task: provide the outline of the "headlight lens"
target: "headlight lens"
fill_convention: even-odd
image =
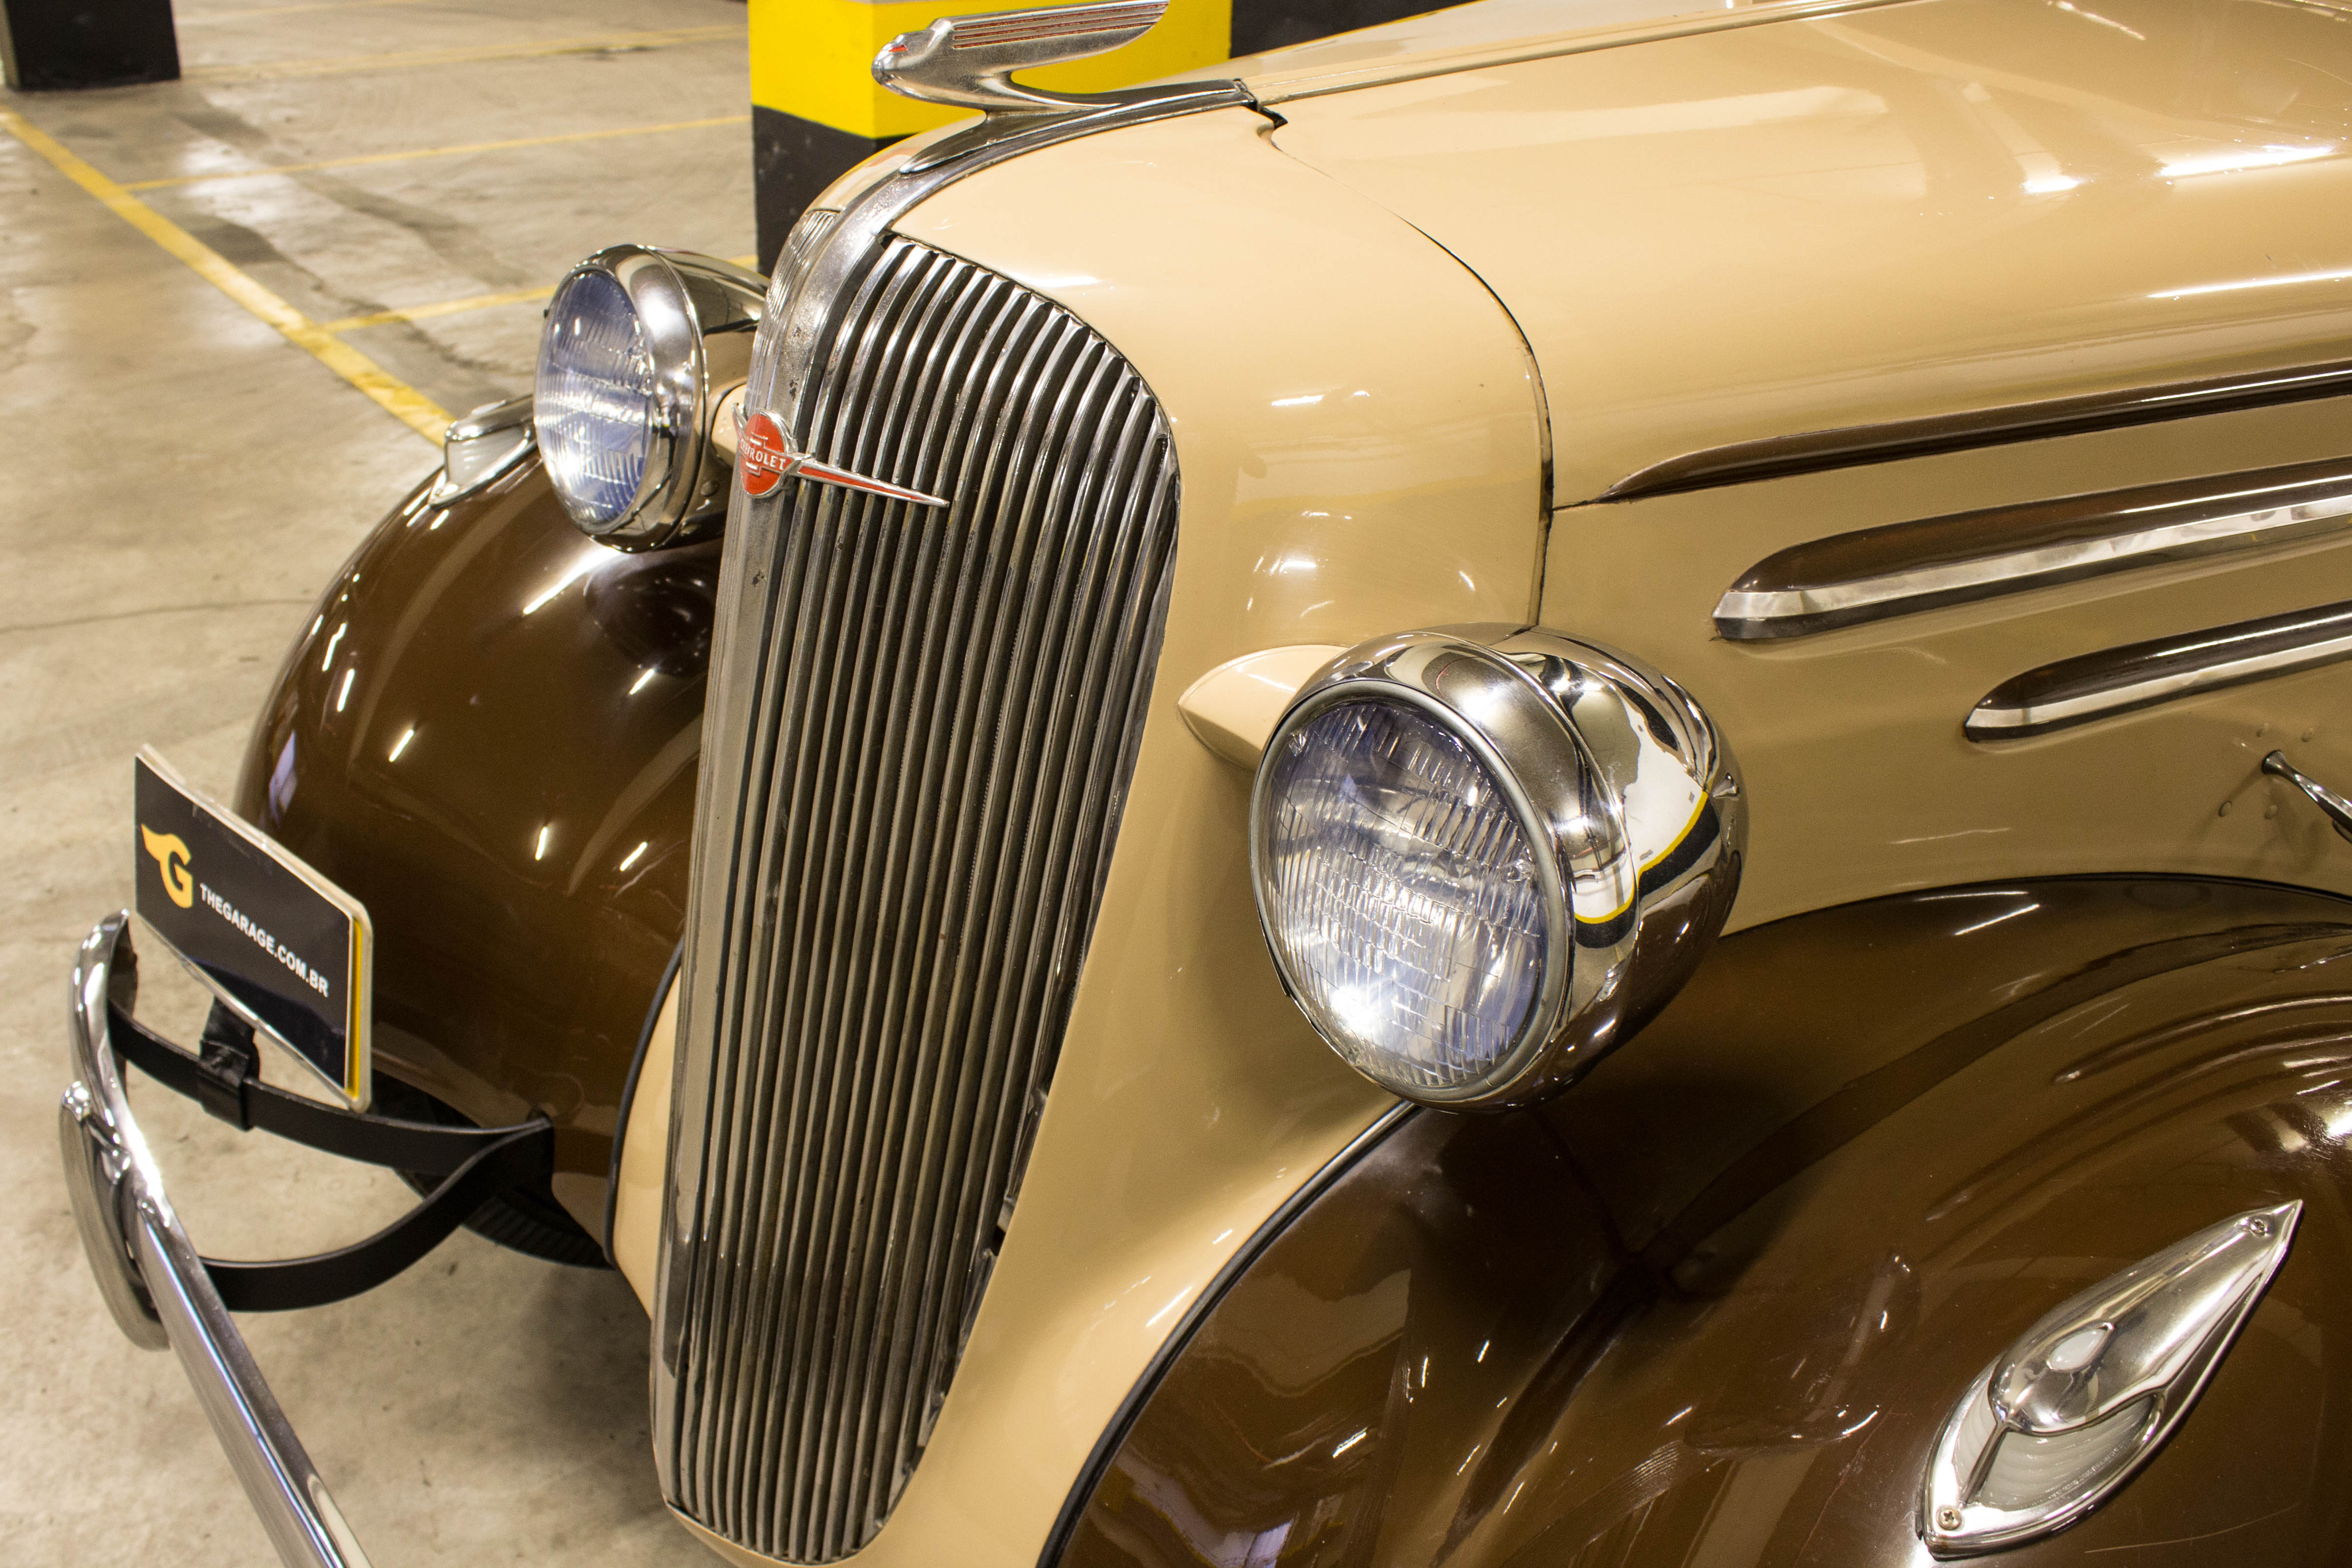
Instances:
[[[1308,679],[1284,713],[1259,763],[1251,805],[1251,862],[1258,911],[1277,971],[1307,1017],[1345,1061],[1393,1093],[1452,1110],[1497,1110],[1531,1103],[1564,1087],[1672,998],[1723,924],[1738,882],[1742,818],[1738,777],[1718,734],[1686,692],[1629,657],[1538,628],[1467,626],[1400,634],[1350,648]]]
[[[539,443],[551,480],[573,518],[592,529],[621,520],[635,504],[657,432],[656,371],[644,324],[626,290],[607,272],[583,270],[569,276],[552,300],[541,344],[534,395]]]
[[[1266,932],[1287,975],[1343,1058],[1375,1080],[1403,1093],[1458,1090],[1491,1074],[1527,1026],[1553,934],[1529,837],[1497,781],[1461,738],[1412,707],[1363,700],[1328,708],[1290,734],[1268,762],[1267,808],[1261,825]]]
[[[557,287],[542,330],[534,398],[537,439],[552,488],[574,523],[593,538],[621,550],[655,549],[687,539],[724,514],[731,477],[732,448],[711,437],[711,410],[748,373],[755,327],[764,312],[765,279],[715,258],[619,245],[583,260]]]

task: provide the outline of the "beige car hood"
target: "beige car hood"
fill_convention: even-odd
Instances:
[[[1475,36],[1483,13],[1540,14],[1533,0],[1492,0],[1417,24],[1428,33],[1375,84],[1329,90],[1334,71],[1368,64],[1290,51],[1254,63],[1253,81],[1284,121],[1276,145],[1391,209],[1457,255],[1520,322],[1541,372],[1554,430],[1557,502],[1587,500],[1654,464],[1733,443],[2352,357],[2352,31],[2338,16],[2249,0],[2124,0],[2095,5],[2026,0],[1928,0],[1828,11],[1743,12],[1713,27],[1670,24],[1555,43],[1542,58]],[[1412,68],[1442,52],[1441,19],[1488,60],[1430,74]]]

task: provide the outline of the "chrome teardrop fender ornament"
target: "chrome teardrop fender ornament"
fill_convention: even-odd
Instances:
[[[1930,1458],[1922,1490],[1918,1530],[1931,1555],[1950,1559],[2012,1547],[2063,1531],[2115,1494],[2149,1459],[2198,1398],[2287,1254],[2302,1206],[2299,1200],[2252,1210],[2206,1227],[2060,1304],[2041,1319],[1972,1382],[1948,1417]]]

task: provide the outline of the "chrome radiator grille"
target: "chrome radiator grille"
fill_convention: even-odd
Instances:
[[[733,805],[705,844],[700,899],[723,899],[721,952],[696,954],[690,1034],[710,1033],[706,1104],[694,1211],[672,1221],[696,1239],[673,1258],[677,1371],[665,1468],[679,1507],[721,1536],[769,1556],[818,1563],[850,1554],[877,1531],[928,1438],[993,1261],[1055,1058],[1095,911],[1151,676],[1176,527],[1176,466],[1157,403],[1123,358],[1066,311],[1003,278],[912,242],[890,238],[842,297],[801,403],[796,442],[816,458],[953,501],[950,509],[919,507],[804,482],[788,496],[768,559],[767,626],[736,626],[725,682],[751,681],[748,734],[715,737],[701,786]]]

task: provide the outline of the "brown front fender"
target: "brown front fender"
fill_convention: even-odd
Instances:
[[[2000,1558],[2028,1563],[2341,1562],[2352,1547],[2352,1510],[2339,1479],[2352,1464],[2352,906],[2307,893],[2248,884],[2098,878],[1909,895],[1784,921],[1727,939],[1666,1014],[1558,1101],[1502,1121],[1416,1112],[1343,1173],[1195,1317],[1074,1496],[1046,1563],[1558,1565],[1927,1563],[1915,1526],[1923,1468],[1937,1430],[1972,1377],[2047,1309],[2085,1286],[2217,1219],[2297,1196],[2307,1205],[2292,1253],[2197,1407],[2146,1470],[2081,1525]]]
[[[236,809],[368,904],[377,934],[375,1052],[379,1070],[488,1125],[543,1111],[557,1126],[555,1196],[592,1236],[603,1237],[612,1140],[631,1058],[683,928],[693,797],[718,561],[716,542],[628,556],[587,541],[565,518],[534,458],[483,491],[436,508],[421,487],[378,526],[324,594],[315,621],[293,648],[248,745]]]

